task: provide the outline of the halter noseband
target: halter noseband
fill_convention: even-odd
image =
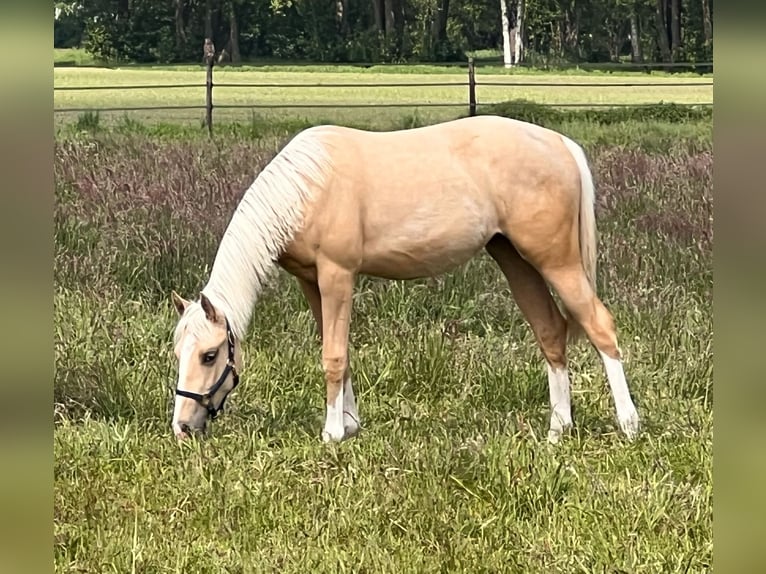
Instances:
[[[187,398],[194,400],[207,409],[209,419],[215,419],[218,413],[224,410],[224,405],[229,393],[233,391],[239,383],[239,376],[236,370],[234,358],[234,338],[228,320],[226,320],[226,331],[228,347],[228,357],[226,366],[215,384],[204,394],[200,394],[176,388],[175,394]],[[225,382],[230,372],[232,374],[233,382],[233,386],[223,398],[217,408],[213,404],[212,398]]]

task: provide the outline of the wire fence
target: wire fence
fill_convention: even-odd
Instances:
[[[54,114],[96,112],[162,111],[185,110],[205,110],[207,129],[212,132],[213,122],[213,109],[310,109],[342,108],[353,109],[396,108],[450,108],[467,107],[469,115],[476,115],[477,104],[476,87],[541,88],[596,88],[713,87],[713,80],[649,82],[626,81],[616,82],[578,82],[508,81],[478,81],[475,74],[476,67],[473,59],[469,59],[467,66],[467,80],[461,82],[449,81],[340,83],[226,82],[214,83],[213,78],[214,61],[209,58],[206,64],[206,83],[151,84],[131,85],[54,86],[54,91],[66,92],[197,89],[205,88],[205,102],[197,105],[161,105],[100,107],[88,106],[54,107]],[[467,97],[459,101],[439,102],[410,102],[339,103],[316,102],[312,103],[283,101],[276,103],[257,102],[257,89],[274,89],[299,90],[303,89],[394,88],[424,88],[466,88]],[[233,88],[253,90],[253,101],[246,103],[215,103],[213,99],[214,88],[219,89]],[[589,107],[596,108],[633,106],[637,104],[598,102],[539,103],[545,106],[565,108]],[[700,70],[709,65],[712,71],[712,63],[690,64],[674,63],[654,64],[635,64],[632,68],[649,72],[656,68],[682,68]],[[700,106],[712,106],[713,102],[693,102]],[[620,64],[621,69],[631,68],[628,64]],[[483,106],[498,102],[482,102]]]

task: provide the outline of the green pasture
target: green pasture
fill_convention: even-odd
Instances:
[[[673,123],[629,121],[601,125],[570,119],[558,127],[585,143],[596,179],[599,234],[598,291],[615,316],[630,387],[644,424],[641,436],[630,444],[619,434],[603,369],[594,351],[584,341],[570,347],[575,426],[573,433],[555,447],[547,443],[548,392],[543,359],[499,271],[485,254],[443,278],[398,283],[361,277],[355,293],[351,359],[363,428],[359,437],[334,446],[320,443],[324,398],[319,345],[310,312],[292,278],[279,271],[257,305],[246,342],[242,382],[206,438],[177,444],[170,429],[174,364],[171,341],[176,318],[169,297],[171,288],[193,298],[206,280],[220,237],[244,189],[296,128],[275,124],[266,136],[253,137],[247,123],[207,138],[197,126],[155,129],[131,124],[59,132],[54,143],[55,200],[54,239],[54,564],[56,572],[347,572],[700,573],[712,571],[712,453],[713,431],[712,340],[712,127],[709,119]],[[68,80],[112,83],[105,70],[80,70]],[[362,115],[347,118],[363,125]]]
[[[320,66],[309,68],[276,66],[261,68],[222,67],[215,70],[214,82],[218,84],[276,84],[296,87],[214,87],[214,106],[245,106],[238,109],[214,108],[214,122],[241,121],[255,113],[264,118],[298,117],[339,122],[359,121],[378,126],[409,113],[416,113],[425,122],[439,121],[464,115],[468,108],[467,71],[459,68],[440,69],[440,74],[426,66],[396,71],[345,66]],[[581,104],[588,106],[671,102],[683,104],[709,103],[713,101],[713,87],[692,85],[701,82],[712,82],[712,77],[659,74],[603,74],[575,75],[567,73],[499,73],[497,67],[486,71],[480,68],[477,74],[476,96],[480,106],[513,99],[524,99],[545,104]],[[111,87],[107,90],[75,91],[54,91],[54,107],[59,108],[114,108],[168,106],[205,106],[205,70],[200,66],[179,66],[153,69],[142,67],[106,68],[54,68],[54,87]],[[174,121],[201,122],[205,112],[201,110],[130,111],[130,117],[143,122]],[[58,125],[77,118],[77,113],[55,114]],[[199,87],[167,89],[151,88],[161,84],[191,84]],[[308,85],[360,84],[364,87],[304,87]],[[314,108],[252,108],[257,106],[325,106]],[[542,86],[498,86],[491,83],[522,84],[536,82]],[[123,112],[103,114],[105,120],[123,117]],[[367,110],[347,109],[347,105],[372,105]],[[395,87],[363,86],[388,83],[401,84]],[[449,107],[428,107],[422,104],[453,104]],[[424,83],[451,84],[447,86],[417,86]],[[607,87],[589,87],[589,83],[605,83]],[[640,84],[634,87],[619,86],[620,82]],[[398,104],[404,108],[386,108],[386,104]],[[128,86],[148,86],[141,89],[124,89]]]

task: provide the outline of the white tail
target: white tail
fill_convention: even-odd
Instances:
[[[574,158],[579,170],[581,182],[579,224],[579,238],[581,258],[585,274],[595,294],[596,290],[597,255],[597,245],[595,213],[594,203],[595,195],[593,180],[586,156],[581,146],[565,136],[561,136],[564,143]],[[580,333],[579,327],[567,311],[570,336],[575,339]]]

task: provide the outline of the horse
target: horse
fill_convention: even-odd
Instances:
[[[551,412],[547,439],[555,444],[572,425],[570,383],[566,353],[567,344],[584,333],[602,359],[621,431],[630,441],[639,433],[639,417],[627,385],[613,316],[595,293],[597,246],[593,179],[583,147],[562,134],[534,124],[497,116],[479,115],[406,130],[377,132],[330,125],[314,126],[296,134],[261,171],[238,203],[220,242],[208,280],[196,301],[186,300],[173,290],[170,296],[179,316],[174,333],[174,351],[178,361],[178,378],[171,426],[179,441],[205,428],[208,419],[215,418],[238,381],[242,363],[241,345],[250,323],[252,311],[270,273],[281,268],[296,278],[316,322],[322,349],[321,358],[326,388],[325,422],[321,435],[323,442],[338,442],[357,434],[361,426],[349,366],[349,332],[355,279],[361,274],[391,280],[408,280],[446,274],[485,250],[498,265],[545,358]],[[559,295],[562,308],[556,303],[550,289]]]

